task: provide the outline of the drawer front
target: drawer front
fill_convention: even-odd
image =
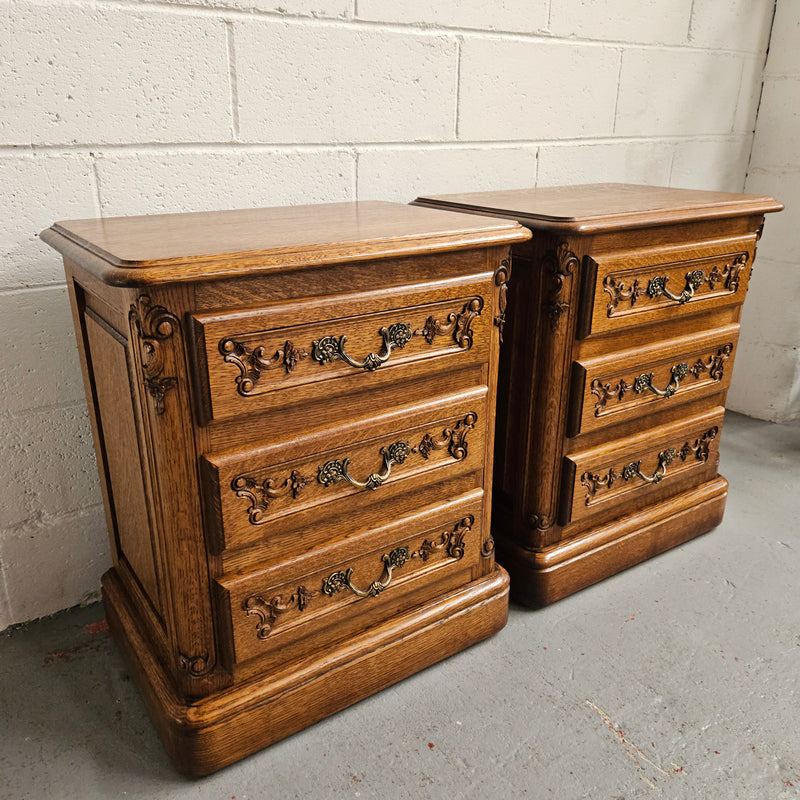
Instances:
[[[634,503],[641,507],[650,498],[655,501],[669,495],[671,487],[681,488],[694,474],[698,483],[716,474],[719,440],[725,409],[717,408],[700,418],[653,429],[637,436],[613,442],[594,449],[566,457],[563,523],[575,522],[618,504],[622,515]]]
[[[579,337],[611,332],[637,325],[655,322],[744,302],[755,240],[749,236],[687,247],[650,249],[625,253],[614,253],[585,260],[584,283],[586,300],[579,326]]]
[[[473,579],[482,558],[492,558],[484,549],[480,527],[482,503],[479,496],[445,504],[413,517],[403,518],[362,533],[353,540],[320,550],[302,560],[243,575],[219,578],[216,583],[223,629],[227,631],[228,660],[237,664],[256,657],[279,653],[284,660],[309,649],[317,650],[334,639],[338,640]]]
[[[201,458],[201,470],[206,498],[207,519],[213,547],[220,551],[285,533],[289,530],[314,528],[319,537],[319,529],[346,515],[364,515],[364,509],[405,492],[412,505],[414,489],[467,472],[480,472],[483,468],[487,422],[487,394],[485,388],[411,410],[399,409],[382,420],[360,422],[344,435],[330,433],[304,441],[274,445],[266,451],[251,451]],[[347,443],[330,447],[333,435]],[[304,454],[288,460],[287,453],[299,451]]]
[[[730,384],[739,331],[737,324],[705,334],[663,342],[656,345],[598,358],[581,360],[574,363],[571,396],[576,400],[571,407],[568,435],[573,436],[637,417],[687,401],[727,390]]]
[[[217,419],[273,408],[318,397],[332,398],[390,383],[397,383],[428,370],[487,361],[490,353],[492,286],[491,277],[479,280],[472,278],[444,281],[403,289],[271,305],[263,309],[212,314],[197,314],[192,317],[196,382],[206,419]]]

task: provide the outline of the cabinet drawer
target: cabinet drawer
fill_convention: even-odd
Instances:
[[[481,527],[481,491],[366,531],[292,562],[245,574],[219,578],[215,583],[223,629],[223,648],[228,650],[229,661],[237,664],[259,656],[278,653],[284,662],[308,649],[317,650],[333,640],[339,640],[476,577],[481,558],[491,558],[490,546],[484,555]]]
[[[585,300],[579,326],[579,337],[616,331],[632,326],[664,320],[705,311],[722,306],[742,303],[745,297],[756,237],[748,236],[682,247],[652,248],[623,253],[618,252],[584,259],[584,286]]]
[[[416,488],[468,472],[480,472],[483,468],[487,420],[487,389],[482,388],[411,409],[400,408],[374,420],[360,421],[346,430],[273,445],[266,449],[205,456],[200,460],[212,546],[218,551],[297,529],[318,531],[335,517],[364,515],[364,509],[405,492],[411,507]],[[298,453],[296,458],[286,459],[291,452]]]
[[[590,450],[565,457],[565,476],[562,512],[563,524],[578,521],[618,503],[622,515],[634,506],[642,507],[650,500],[659,500],[670,495],[670,489],[680,490],[693,475],[699,482],[716,474],[719,436],[724,416],[724,408],[716,408],[699,418],[652,429],[636,436],[612,442]]]
[[[194,371],[204,417],[217,419],[273,408],[318,397],[332,398],[391,383],[396,384],[425,370],[447,368],[457,359],[459,365],[487,361],[490,352],[492,287],[490,276],[437,282],[395,290],[269,305],[261,309],[192,315]]]
[[[701,335],[676,339],[608,356],[577,361],[573,364],[572,397],[568,435],[573,436],[645,415],[651,412],[726,390],[729,386],[739,331],[738,325],[732,325]]]

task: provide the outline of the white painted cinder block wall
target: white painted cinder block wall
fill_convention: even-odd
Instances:
[[[102,508],[69,310],[58,257],[35,237],[56,219],[376,198],[406,202],[423,193],[611,180],[740,191],[744,186],[773,11],[771,0],[214,0],[0,0],[0,417],[4,429],[0,447],[0,629],[96,597],[100,575],[109,564]],[[775,182],[775,192],[789,198],[790,186]],[[779,251],[761,272],[779,268]],[[774,190],[765,177],[758,191]]]
[[[760,418],[782,421],[800,417],[800,2],[796,0],[778,0],[775,17],[745,192],[774,194],[787,206],[780,214],[768,216],[748,292],[748,300],[742,315],[742,327],[733,379],[727,402],[729,408]]]

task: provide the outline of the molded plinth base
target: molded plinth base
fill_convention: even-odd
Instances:
[[[530,550],[495,534],[498,560],[511,574],[512,599],[525,605],[539,607],[553,602],[711,530],[721,522],[727,497],[727,481],[719,476],[713,480],[661,503],[568,540],[537,550]]]
[[[194,777],[210,773],[285,737],[497,632],[507,621],[509,580],[503,568],[497,567],[492,573],[425,605],[413,609],[332,648],[204,698],[186,702],[180,698],[138,628],[126,594],[112,568],[103,578],[103,595],[110,627],[126,658],[166,748],[179,770]]]

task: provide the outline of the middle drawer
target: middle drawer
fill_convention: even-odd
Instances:
[[[360,420],[336,431],[271,444],[267,447],[202,456],[201,463],[210,549],[216,552],[302,531],[295,549],[308,546],[309,531],[314,531],[313,538],[324,542],[326,528],[334,518],[349,515],[367,525],[370,519],[380,521],[380,503],[400,495],[408,498],[408,508],[413,507],[415,491],[461,474],[483,471],[488,419],[487,388],[482,386],[449,396],[436,398],[421,406],[397,408],[368,420]]]
[[[727,390],[730,384],[733,361],[739,333],[739,325],[730,325],[705,333],[671,340],[588,359],[578,359],[573,365],[567,435],[572,436],[593,431],[610,425],[641,417],[657,410]]]

